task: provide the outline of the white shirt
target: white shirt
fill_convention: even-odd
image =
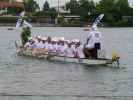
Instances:
[[[36,48],[36,44],[34,43],[27,42],[24,47],[27,48],[32,48],[30,49]]]
[[[71,47],[74,51],[75,49],[75,44],[72,44]]]
[[[83,51],[83,46],[82,45],[80,46],[76,48],[75,47],[75,52],[79,58],[85,58]]]
[[[51,43],[47,43],[46,42],[45,47],[48,51],[52,51],[53,47]]]
[[[48,44],[47,42],[46,42],[44,43],[43,44],[43,48],[46,49],[48,48],[46,48]]]
[[[37,42],[36,44],[36,48],[41,49],[43,48],[43,43],[41,42]]]
[[[52,49],[51,47],[52,51],[51,49],[52,52],[57,52],[57,44],[52,44]]]
[[[97,43],[101,43],[101,39],[102,35],[101,32],[97,31],[95,31],[94,34],[94,42]]]
[[[65,56],[65,49],[66,49],[65,45],[58,45],[57,50],[57,54],[58,52],[59,56]]]
[[[74,51],[72,47],[71,48],[67,47],[65,50],[65,56],[68,57],[74,57]]]
[[[91,49],[95,48],[94,47],[94,43],[89,43],[84,47]]]
[[[101,43],[101,33],[98,31],[91,31],[88,36],[89,41],[88,42],[86,46],[86,48],[90,48],[90,49],[94,48],[94,44],[97,43]]]

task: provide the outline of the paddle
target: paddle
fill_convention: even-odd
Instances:
[[[18,17],[16,25],[16,28],[23,27],[27,27],[31,28],[33,26],[31,24],[27,22],[24,18],[25,14],[25,11],[23,11],[23,13],[22,11]]]
[[[96,26],[96,28],[102,19],[103,19],[104,15],[105,14],[100,14],[95,20],[92,25],[88,25],[89,28],[83,30],[88,31],[90,31],[90,28],[94,26]]]
[[[98,26],[98,25],[103,18],[104,16],[104,14],[100,14],[95,20],[92,25],[93,26]]]

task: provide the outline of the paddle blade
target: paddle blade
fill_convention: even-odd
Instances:
[[[23,25],[24,23],[24,27],[28,27],[31,28],[33,26],[25,20],[24,21]]]
[[[100,14],[95,20],[92,26],[97,26],[103,18],[104,16],[104,14]]]

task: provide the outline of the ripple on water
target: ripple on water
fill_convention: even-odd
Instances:
[[[102,28],[99,30],[103,32],[104,46],[108,54],[115,50],[121,57],[121,67],[117,68],[98,66],[86,66],[75,64],[62,63],[56,62],[51,62],[40,60],[24,57],[17,56],[15,52],[14,41],[18,39],[20,34],[19,30],[10,31],[3,27],[1,29],[1,33],[5,33],[0,35],[0,53],[1,51],[0,58],[0,93],[10,94],[5,96],[0,94],[0,99],[5,100],[45,100],[85,100],[132,100],[133,90],[133,73],[132,51],[133,47],[129,44],[133,42],[133,28]],[[51,27],[43,28],[33,28],[32,31],[34,35],[39,34],[49,36],[63,36],[68,39],[77,38],[81,39],[81,41],[85,41],[86,35],[89,33],[84,32],[82,28],[73,28],[57,27],[55,28]]]

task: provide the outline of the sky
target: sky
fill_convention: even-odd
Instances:
[[[47,0],[50,4],[50,6],[54,7],[52,6],[57,6],[58,4],[58,0]],[[43,5],[46,0],[34,0],[38,2],[36,3],[39,3],[40,7],[42,8]],[[60,4],[60,5],[64,5],[66,1],[67,2],[71,0],[59,0]],[[133,0],[127,0],[131,3],[133,3]],[[93,1],[97,2],[101,0],[93,0]]]
[[[50,4],[50,6],[57,6],[58,4],[58,0],[47,0]],[[46,0],[34,0],[38,2],[36,3],[39,3],[40,7],[41,5],[41,8]],[[60,4],[60,5],[64,5],[66,1],[67,2],[71,0],[59,0]],[[96,1],[100,1],[98,0],[93,0]]]

